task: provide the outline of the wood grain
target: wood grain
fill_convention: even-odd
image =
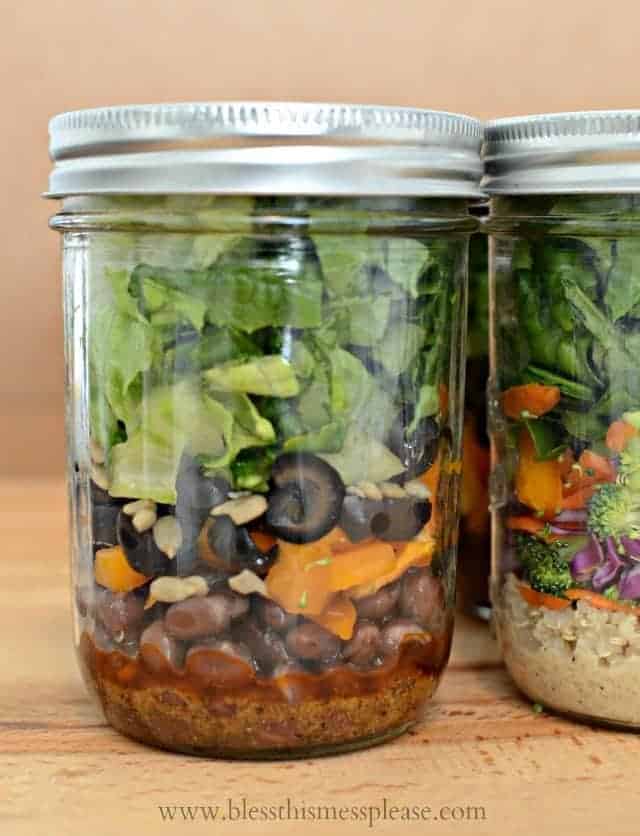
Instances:
[[[460,617],[452,662],[434,701],[415,730],[394,742],[364,752],[331,758],[275,763],[206,761],[150,750],[117,735],[107,727],[81,682],[72,651],[66,547],[66,506],[62,484],[42,482],[0,482],[0,520],[5,554],[0,562],[0,632],[5,650],[0,675],[0,830],[3,836],[54,836],[228,832],[232,834],[299,834],[304,826],[319,834],[527,834],[638,834],[638,770],[640,737],[580,726],[555,717],[534,715],[529,704],[518,696],[499,663],[496,646],[483,626]],[[157,805],[226,805],[229,799],[259,806],[285,803],[288,796],[292,804],[352,806],[389,804],[431,806],[435,812],[443,805],[484,807],[486,820],[413,822],[379,821],[370,829],[366,821],[301,822],[291,821],[163,821]]]

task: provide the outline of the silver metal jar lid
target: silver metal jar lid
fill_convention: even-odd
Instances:
[[[50,153],[55,165],[50,176],[48,197],[84,194],[157,194],[182,193],[332,195],[390,195],[480,197],[482,127],[477,120],[461,115],[417,109],[339,104],[230,102],[222,103],[190,103],[111,107],[62,113],[50,121]]]
[[[640,192],[640,110],[619,110],[548,114],[500,119],[487,123],[483,153],[485,168],[482,187],[491,195],[609,193]]]

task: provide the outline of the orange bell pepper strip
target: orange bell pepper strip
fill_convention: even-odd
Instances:
[[[534,444],[527,429],[523,429],[519,438],[519,461],[515,479],[515,486],[517,495],[520,502],[540,513],[547,519],[552,518],[557,515],[562,506],[562,488],[561,463],[556,460],[550,460],[540,461],[536,459]]]
[[[270,570],[265,581],[269,594],[289,612],[295,614],[320,615],[334,592],[331,573],[332,545],[346,541],[344,533],[340,529],[336,528],[318,540],[302,546],[279,540],[278,558]]]
[[[94,567],[95,580],[99,585],[107,588],[114,592],[128,592],[147,583],[150,579],[133,569],[130,565],[121,546],[116,546],[108,548],[101,549],[96,552]]]
[[[335,553],[331,562],[331,579],[333,591],[341,591],[372,582],[392,571],[396,564],[396,558],[393,546],[389,543],[375,540],[369,543],[354,545],[351,549]]]
[[[249,532],[251,538],[256,546],[263,552],[268,552],[273,546],[277,544],[277,539],[269,533],[258,530],[254,530]]]
[[[427,526],[414,540],[401,544],[395,544],[395,564],[389,571],[368,582],[352,588],[348,591],[350,596],[357,599],[373,594],[383,587],[398,579],[410,566],[426,566],[431,563],[436,547],[436,541],[426,533]]]
[[[318,541],[305,545],[295,545],[280,540],[278,559],[267,575],[266,584],[269,594],[290,613],[318,616],[323,612],[334,594],[351,588],[370,583],[392,571],[396,564],[396,557],[392,544],[372,539],[359,544],[347,544],[344,533],[335,529]]]
[[[356,608],[351,600],[343,593],[339,593],[331,598],[324,610],[318,615],[310,615],[310,619],[317,623],[330,632],[344,640],[348,640],[352,637],[357,616]]]
[[[479,535],[487,531],[489,526],[489,512],[488,481],[490,465],[489,451],[479,444],[473,419],[466,417],[463,432],[462,476],[460,502],[460,512],[464,520],[465,529]]]

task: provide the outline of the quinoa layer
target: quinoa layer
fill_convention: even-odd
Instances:
[[[519,688],[533,700],[555,710],[602,722],[640,727],[640,620],[631,614],[601,610],[584,601],[579,601],[576,606],[557,611],[531,606],[520,595],[516,575],[510,574],[495,604],[495,616],[498,635],[506,666]]]

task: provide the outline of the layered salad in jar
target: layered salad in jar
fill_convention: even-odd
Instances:
[[[636,279],[640,260],[637,240],[621,233],[605,237],[569,232],[553,214],[613,212],[613,222],[636,217],[632,198],[593,198],[591,206],[568,198],[533,202],[530,215],[548,216],[544,233],[497,243],[496,291],[499,353],[502,359],[497,377],[508,384],[495,402],[494,436],[499,457],[498,475],[506,474],[507,496],[500,517],[504,536],[497,545],[500,572],[493,589],[496,621],[507,666],[518,685],[535,701],[581,718],[632,726],[640,724],[640,371],[640,313]]]
[[[111,199],[108,206],[114,230],[93,235],[89,246],[86,342],[88,452],[73,450],[77,528],[78,637],[84,668],[113,727],[144,742],[198,754],[275,756],[372,742],[405,729],[435,687],[450,650],[453,581],[455,485],[459,475],[448,393],[457,379],[459,278],[465,243],[403,230],[369,234],[370,210],[356,202],[155,198],[141,209],[171,232],[140,227],[139,201]],[[340,233],[345,218],[358,224],[357,233]]]

